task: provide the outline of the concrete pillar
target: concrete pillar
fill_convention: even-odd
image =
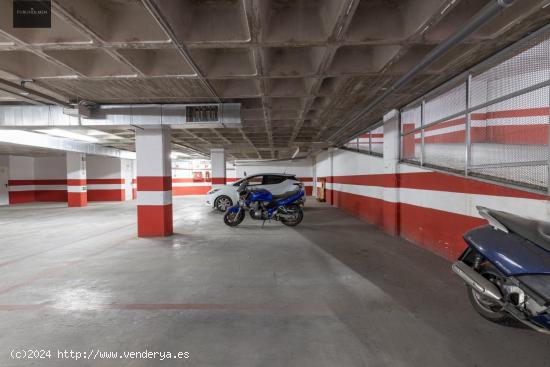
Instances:
[[[67,180],[67,199],[69,207],[80,207],[87,206],[87,194],[86,171],[86,158],[85,154],[68,152],[66,154]]]
[[[136,129],[137,179],[137,205],[138,237],[147,237],[170,236],[173,232],[172,195],[171,168],[171,136],[170,127],[163,127]]]
[[[384,134],[383,145],[384,173],[390,177],[391,184],[383,188],[383,227],[386,232],[398,236],[400,231],[399,226],[399,177],[398,172],[399,162],[400,136],[399,111],[393,110],[384,115],[384,123],[383,130]]]
[[[217,149],[210,149],[212,175],[211,179],[212,187],[214,187],[226,184],[226,169],[225,152],[223,148]]]

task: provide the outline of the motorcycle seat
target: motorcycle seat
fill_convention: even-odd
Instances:
[[[526,239],[543,248],[547,251],[550,251],[550,223],[526,218],[505,212],[491,210],[489,213],[493,217],[510,231]]]
[[[298,189],[296,190],[288,191],[282,194],[278,195],[272,195],[272,200],[275,201],[282,200],[290,197],[298,193],[299,193],[300,190]]]

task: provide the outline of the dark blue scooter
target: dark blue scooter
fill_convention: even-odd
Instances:
[[[238,188],[239,199],[238,203],[227,210],[224,216],[224,223],[229,226],[233,227],[239,225],[244,219],[246,211],[249,211],[251,218],[257,220],[279,220],[284,224],[288,226],[296,226],[303,220],[303,212],[298,202],[305,194],[303,188],[296,186],[296,190],[280,195],[273,195],[268,191],[264,189],[248,189],[248,183],[245,179]]]
[[[452,266],[452,270],[466,282],[469,299],[477,312],[487,319],[501,324],[514,318],[538,331],[550,334],[550,223],[529,219],[508,213],[477,206],[480,215],[490,224],[469,231],[463,236],[469,247]]]

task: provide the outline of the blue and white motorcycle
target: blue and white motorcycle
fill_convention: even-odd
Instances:
[[[477,206],[480,216],[488,220],[489,224],[472,230],[463,235],[468,247],[456,263],[452,264],[452,270],[465,281],[469,298],[476,311],[488,320],[502,324],[512,319],[516,319],[534,329],[544,333],[550,334],[550,223],[529,219],[508,213]]]
[[[248,182],[245,179],[238,188],[239,200],[234,206],[228,208],[224,216],[224,223],[229,226],[233,227],[239,225],[244,219],[247,210],[253,220],[277,220],[288,226],[296,226],[303,220],[303,211],[299,204],[300,200],[305,194],[302,187],[296,185],[296,190],[275,196],[265,189],[253,189],[248,186]]]

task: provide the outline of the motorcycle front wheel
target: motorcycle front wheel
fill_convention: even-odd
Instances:
[[[234,212],[226,212],[224,216],[224,223],[229,226],[234,227],[238,225],[243,221],[245,216],[245,212],[244,210],[240,210],[240,211],[236,213]]]
[[[283,224],[287,226],[297,226],[303,219],[303,211],[302,209],[299,205],[293,204],[284,207],[284,213],[286,214],[290,214],[294,217],[292,219],[282,218],[280,219]]]

